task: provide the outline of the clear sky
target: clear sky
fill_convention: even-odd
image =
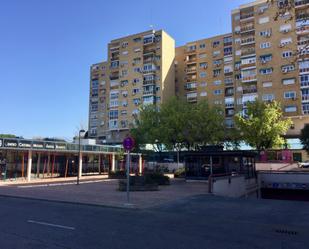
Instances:
[[[152,24],[155,29],[165,29],[176,41],[176,45],[182,45],[186,42],[205,38],[219,34],[231,32],[231,10],[244,3],[250,2],[250,0],[159,0],[153,1],[135,0],[0,0],[0,106],[1,110],[0,123],[0,133],[10,133],[29,138],[36,136],[71,139],[81,124],[87,127],[88,119],[89,65],[105,60],[107,56],[106,51],[107,43],[112,39],[148,30]]]

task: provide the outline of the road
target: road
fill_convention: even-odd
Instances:
[[[211,248],[220,249],[249,249],[253,248],[266,249],[309,249],[309,202],[299,202],[264,200],[228,199],[210,196],[198,196],[177,201],[157,207],[139,210],[101,207],[97,206],[73,204],[6,197],[0,197],[0,249],[15,249],[19,248],[26,249],[59,248],[84,249],[143,248],[156,249],[160,248],[191,249]]]

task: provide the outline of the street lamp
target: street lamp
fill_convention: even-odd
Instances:
[[[78,158],[79,158],[78,162],[78,166],[77,179],[77,185],[79,185],[80,177],[79,172],[80,174],[80,168],[81,164],[80,166],[81,162],[80,164],[81,160],[81,137],[82,133],[83,135],[85,134],[85,130],[83,129],[82,128],[79,132],[79,153]]]

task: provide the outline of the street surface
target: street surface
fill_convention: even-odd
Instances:
[[[152,249],[164,248],[171,249],[199,249],[203,248],[212,249],[249,249],[253,248],[266,249],[309,249],[309,202],[301,202],[247,199],[232,199],[216,197],[209,195],[200,195],[170,202],[155,207],[140,209],[125,209],[81,204],[65,203],[9,197],[0,197],[0,229],[1,249],[35,249],[50,248],[93,249],[134,248],[139,249],[143,248]]]

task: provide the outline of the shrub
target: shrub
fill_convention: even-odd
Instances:
[[[170,184],[170,180],[169,177],[165,176],[164,175],[163,173],[153,172],[154,173],[149,173],[145,174],[145,181],[146,185],[148,183],[150,184],[155,182],[156,183],[160,185],[168,185]]]
[[[180,168],[174,171],[174,177],[177,178],[181,177],[185,177],[185,168],[183,167],[181,168]]]
[[[112,178],[121,179],[126,177],[126,171],[120,170],[121,171],[109,172],[109,178]]]

